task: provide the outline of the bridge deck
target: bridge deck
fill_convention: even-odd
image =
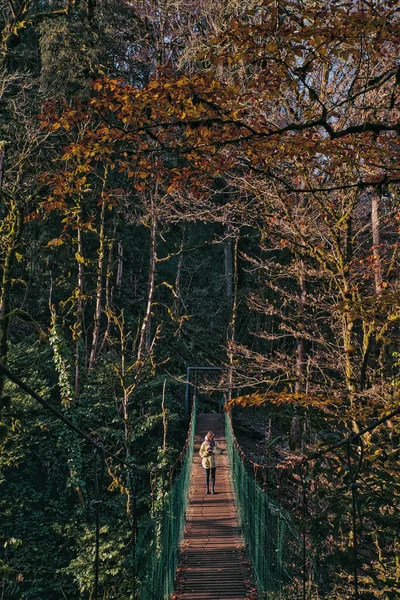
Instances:
[[[198,418],[195,443],[195,456],[191,481],[188,517],[182,549],[182,559],[178,574],[177,591],[174,597],[180,600],[248,600],[257,598],[251,583],[250,568],[243,554],[243,539],[239,530],[230,479],[224,431],[224,421],[222,416],[218,415],[199,414]],[[214,431],[218,442],[222,448],[222,454],[218,458],[218,466],[216,476],[216,495],[205,495],[204,472],[198,452],[205,435],[210,430]]]

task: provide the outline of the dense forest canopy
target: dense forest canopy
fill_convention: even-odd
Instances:
[[[399,145],[400,121],[399,7],[397,1],[237,0],[0,0],[0,359],[94,439],[102,439],[109,451],[143,466],[173,463],[185,440],[184,379],[187,365],[222,366],[222,378],[207,383],[236,404],[277,406],[288,415],[288,430],[300,414],[318,414],[320,430],[333,435],[359,430],[398,407],[399,363]],[[89,598],[93,579],[91,561],[94,536],[91,499],[93,492],[91,449],[0,374],[1,502],[3,515],[0,569],[2,599]],[[395,418],[384,423],[369,439],[365,449],[371,470],[369,486],[385,498],[371,505],[368,521],[380,568],[372,597],[394,599],[399,592],[399,545],[396,516],[399,506],[398,456],[399,426]],[[110,598],[130,598],[123,557],[129,542],[129,524],[120,520],[129,503],[124,472],[111,460],[107,464],[108,505],[102,554],[109,554],[102,582]],[[138,511],[149,509],[143,495]]]

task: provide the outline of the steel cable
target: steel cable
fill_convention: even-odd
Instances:
[[[105,467],[105,454],[104,449],[99,451],[96,447],[94,453],[94,474],[95,494],[95,498],[92,502],[95,508],[95,525],[96,529],[95,534],[95,559],[94,596],[94,600],[98,600],[99,594],[99,577],[100,543],[100,508],[102,503],[101,494],[103,483]],[[100,475],[99,472],[98,463],[100,459]]]

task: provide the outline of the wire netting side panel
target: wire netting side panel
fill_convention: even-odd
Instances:
[[[155,507],[147,521],[142,523],[139,532],[136,550],[136,560],[139,585],[139,600],[169,600],[174,590],[176,571],[178,564],[180,543],[183,537],[188,503],[189,487],[193,458],[193,448],[196,420],[196,406],[194,406],[191,419],[190,432],[187,442],[187,450],[178,475],[173,478],[173,472],[164,473],[158,488],[155,503]]]
[[[179,476],[175,479],[168,497],[168,511],[163,526],[163,544],[166,550],[166,559],[162,567],[165,574],[165,580],[163,600],[169,600],[174,590],[176,571],[179,560],[179,549],[183,536],[188,504],[190,478],[191,474],[193,459],[193,448],[196,420],[196,408],[193,410],[191,431],[188,443],[188,448],[184,462]]]
[[[159,549],[157,545],[158,534],[156,521],[150,517],[146,521],[142,520],[139,528],[136,546],[136,554],[135,559],[139,593],[138,597],[142,600],[154,600],[162,599],[162,580],[160,579],[158,566],[159,560]]]
[[[275,502],[271,499],[255,480],[254,476],[246,470],[235,444],[230,420],[227,416],[226,423],[226,436],[228,453],[239,521],[242,529],[249,558],[251,562],[259,594],[266,600],[284,600],[301,598],[301,591],[299,587],[298,574],[302,572],[300,567],[301,547],[300,537],[286,512]]]

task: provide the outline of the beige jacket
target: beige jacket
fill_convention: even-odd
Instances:
[[[212,453],[209,453],[210,447],[209,442],[205,440],[202,444],[199,453],[202,458],[202,466],[206,469],[213,468],[217,466],[217,462],[216,455],[220,454],[221,450],[217,442],[215,442],[215,446],[212,450]]]

